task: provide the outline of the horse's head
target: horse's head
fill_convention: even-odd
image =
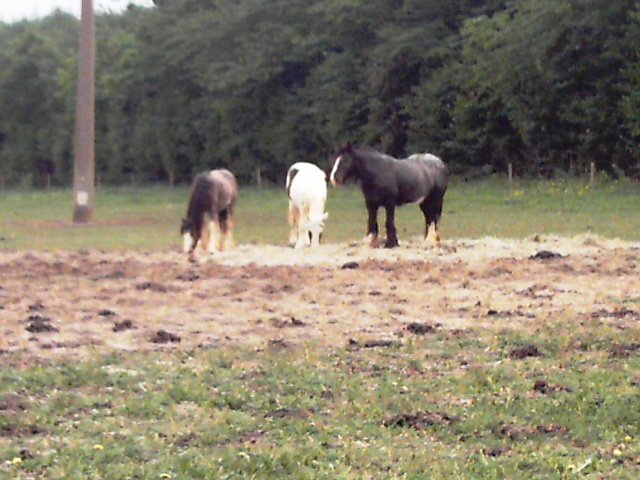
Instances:
[[[355,175],[356,164],[355,149],[351,143],[348,143],[339,149],[336,156],[330,176],[331,184],[335,187],[343,183],[347,180]]]
[[[324,226],[324,222],[328,217],[328,212],[325,212],[319,215],[310,215],[307,223],[303,226],[309,237],[309,245],[312,247],[316,247],[319,245]]]

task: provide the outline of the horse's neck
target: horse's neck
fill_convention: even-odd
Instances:
[[[376,153],[375,154],[371,154],[366,157],[360,156],[358,160],[358,166],[362,180],[367,181],[375,180],[379,176],[384,173],[387,168],[390,168],[392,163],[396,160],[391,157],[382,154]]]

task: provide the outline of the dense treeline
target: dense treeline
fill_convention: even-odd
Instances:
[[[213,166],[227,166],[244,182],[251,181],[258,167],[268,180],[280,182],[289,163],[308,159],[327,168],[337,142],[351,141],[374,146],[396,156],[423,150],[439,154],[459,173],[503,170],[509,162],[521,176],[586,171],[591,162],[612,174],[638,175],[640,152],[640,1],[629,0],[342,0],[156,0],[153,8],[132,7],[121,14],[97,15],[96,171],[102,183],[115,184],[132,181],[189,182],[194,172]],[[55,185],[69,185],[72,181],[78,19],[59,12],[41,20],[0,25],[0,175],[6,184],[40,184],[49,172]]]

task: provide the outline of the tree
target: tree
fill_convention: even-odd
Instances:
[[[636,178],[640,178],[640,56],[640,10],[640,5],[636,4],[636,10],[631,12],[629,26],[626,37],[626,48],[624,52],[629,60],[623,70],[623,76],[627,83],[624,89],[624,95],[621,101],[621,109],[624,113],[624,129],[623,140],[627,150],[633,160],[630,161],[630,169]]]
[[[309,160],[328,168],[337,142],[370,144],[397,156],[425,150],[441,155],[456,171],[503,170],[510,161],[523,176],[573,168],[584,172],[591,161],[612,172],[632,169],[638,156],[638,0],[578,0],[574,2],[521,0],[371,0],[156,0],[153,9],[130,7],[123,13],[97,16],[96,133],[96,170],[104,183],[167,181],[171,183],[190,182],[195,172],[218,166],[231,168],[243,184],[253,182],[258,166],[265,178],[280,185],[290,163]],[[5,67],[0,72],[0,170],[11,184],[29,176],[42,156],[51,157],[55,166],[54,183],[68,184],[70,178],[78,21],[72,17],[57,13],[42,21],[0,26],[0,59]],[[36,97],[37,118],[19,121]]]

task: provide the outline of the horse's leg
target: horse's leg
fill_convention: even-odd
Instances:
[[[432,231],[434,228],[434,216],[432,211],[432,207],[427,198],[419,205],[422,211],[425,219],[425,228],[424,241],[425,243],[434,245],[438,242],[436,240],[432,235]]]
[[[188,257],[190,262],[196,262],[197,260],[195,254],[196,247],[198,242],[200,238],[199,235],[195,235],[197,236],[194,236],[192,241],[192,245],[188,253]]]
[[[212,235],[211,246],[211,252],[218,251],[222,251],[222,240],[224,236],[222,215],[219,211],[215,216],[215,218],[212,222],[212,231],[216,233]]]
[[[191,237],[192,241],[188,253],[189,261],[193,262],[197,261],[195,253],[198,243],[202,239],[205,219],[205,214],[192,219],[193,223],[191,230]]]
[[[378,248],[378,232],[379,234],[377,219],[378,205],[371,203],[367,202],[366,205],[368,213],[368,222],[367,235],[364,241],[369,244],[370,247],[374,248]]]
[[[233,211],[229,209],[226,221],[227,225],[227,230],[225,238],[225,249],[230,249],[235,246],[235,242],[233,234]]]
[[[217,214],[211,216],[208,226],[209,228],[209,233],[207,246],[207,250],[210,255],[214,255],[218,247],[219,239],[220,235],[219,228],[219,218]]]
[[[219,250],[221,251],[225,250],[228,244],[229,237],[230,231],[230,226],[231,222],[229,210],[225,210],[219,213],[219,220],[221,235],[219,239]]]
[[[195,235],[192,234],[192,242],[188,252],[189,260],[190,261],[192,262],[196,262],[195,250],[196,250],[197,245],[201,238],[202,234],[202,229],[200,228],[201,229],[196,229]]]
[[[441,217],[442,213],[444,196],[444,192],[437,191],[437,195],[434,195],[433,202],[433,215],[432,219],[433,231],[433,239],[434,245],[440,244],[441,238],[438,228],[439,221]]]
[[[437,229],[438,220],[441,214],[442,206],[442,199],[433,198],[436,196],[434,195],[430,195],[419,205],[425,217],[425,242],[435,247],[440,241],[440,236]]]
[[[298,210],[297,238],[294,248],[302,248],[310,245],[310,241],[307,228],[306,228],[309,222],[309,206],[307,203],[303,203]]]
[[[437,245],[438,242],[437,231],[436,227],[434,222],[430,222],[426,228],[427,230],[425,238],[425,243],[429,244],[433,246]]]
[[[211,238],[212,226],[211,222],[208,222],[205,228],[205,224],[203,223],[202,231],[200,239],[201,239],[200,244],[201,249],[206,252],[210,252],[210,244]]]
[[[289,245],[292,246],[296,245],[298,238],[299,234],[300,210],[290,200],[289,204],[289,208],[288,221],[291,228],[290,232],[289,241]]]
[[[387,237],[385,243],[385,248],[393,248],[399,246],[395,224],[395,207],[391,206],[385,207],[386,211],[386,222],[385,224]]]

